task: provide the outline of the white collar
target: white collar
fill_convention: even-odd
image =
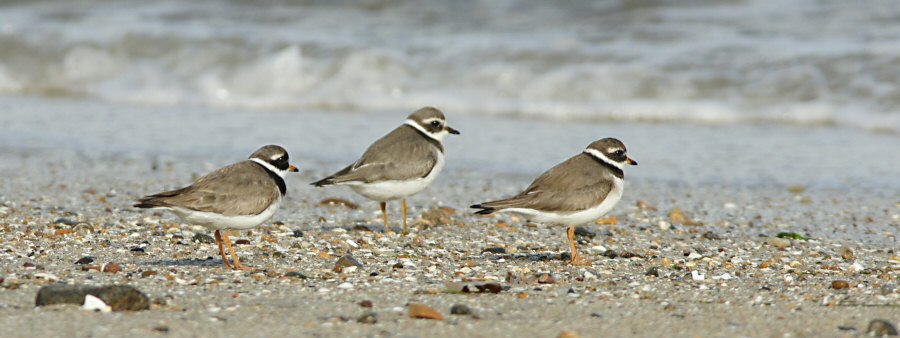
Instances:
[[[624,164],[617,162],[611,160],[602,153],[596,150],[597,149],[587,148],[584,152],[604,162],[620,169],[620,170],[624,170]]]

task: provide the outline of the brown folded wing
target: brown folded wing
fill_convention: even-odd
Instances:
[[[358,161],[336,173],[314,184],[318,186],[351,182],[358,182],[369,183],[393,180],[406,180],[424,177],[428,175],[434,167],[437,161],[436,148],[413,128],[406,125],[402,125],[377,141],[368,148]]]
[[[228,216],[247,215],[257,215],[270,206],[272,202],[280,196],[278,185],[262,166],[251,161],[243,161],[217,170],[202,177],[190,186],[149,196],[142,198],[136,206],[141,207],[181,207],[193,210],[216,213]]]

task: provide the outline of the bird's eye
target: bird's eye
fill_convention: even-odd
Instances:
[[[625,154],[625,151],[623,150],[619,150],[615,151],[615,153],[617,156],[621,156]]]
[[[435,121],[430,122],[431,126],[435,127],[439,127],[441,124],[440,122],[435,120]]]

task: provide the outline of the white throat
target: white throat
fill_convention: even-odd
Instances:
[[[594,149],[589,148],[584,150],[584,152],[604,162],[620,169],[620,170],[624,170],[624,163],[615,162],[611,160],[602,153]]]
[[[286,175],[288,171],[286,170],[281,170],[262,160],[258,158],[251,158],[250,160],[261,165],[277,175],[283,179],[285,179]]]
[[[410,119],[407,119],[404,124],[408,125],[416,129],[431,138],[440,142],[449,134],[447,131],[443,130],[437,133],[432,133],[426,130],[416,122]]]

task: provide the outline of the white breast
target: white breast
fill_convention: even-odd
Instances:
[[[405,181],[399,180],[384,181],[371,183],[347,183],[353,190],[369,199],[382,202],[403,198],[413,195],[423,190],[431,184],[436,178],[444,166],[444,156],[442,152],[435,150],[437,159],[435,164],[431,171],[424,177],[414,179]]]
[[[275,202],[258,215],[249,215],[229,216],[208,212],[197,211],[179,207],[169,208],[163,208],[171,211],[182,219],[187,223],[204,226],[208,228],[217,230],[232,229],[242,230],[256,227],[271,218],[279,207],[281,202],[281,196]]]
[[[520,208],[512,208],[500,210],[503,212],[515,213],[523,216],[531,221],[541,223],[571,226],[575,226],[587,223],[595,220],[612,210],[616,204],[620,201],[624,190],[624,181],[618,177],[614,177],[614,183],[613,188],[602,202],[596,206],[585,210],[569,212],[546,212],[532,209]]]

